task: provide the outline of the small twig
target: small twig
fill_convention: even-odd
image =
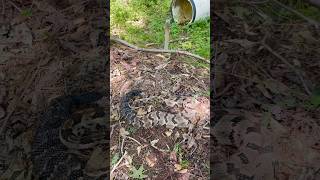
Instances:
[[[14,7],[21,13],[21,11],[22,11],[20,7],[18,7],[15,3],[10,0],[8,2]]]
[[[16,107],[16,99],[14,99],[12,103],[13,104],[10,104],[8,108],[7,108],[9,112],[8,112],[7,116],[3,119],[3,121],[2,125],[0,129],[0,135],[2,135],[4,133],[10,118],[14,112]]]
[[[110,126],[111,128],[110,135],[110,139],[114,131],[114,127],[118,124],[115,124]]]
[[[210,61],[198,55],[193,54],[186,51],[177,50],[173,50],[157,49],[153,49],[141,48],[131,44],[126,41],[123,40],[118,38],[112,37],[110,37],[110,40],[113,41],[120,43],[126,46],[134,49],[138,51],[141,51],[153,53],[173,53],[185,55],[189,56],[205,61],[206,63],[210,63]]]
[[[311,92],[305,82],[304,79],[301,74],[294,66],[289,63],[286,59],[276,52],[269,46],[263,41],[261,44],[263,45],[265,49],[266,49],[275,56],[279,59],[290,68],[291,68],[298,77],[300,80],[304,88],[308,95],[311,95]]]
[[[181,37],[183,38],[174,39],[169,41],[169,43],[172,43],[180,41],[185,41],[190,39],[187,37]],[[150,43],[146,44],[146,46],[160,45],[159,44],[161,43]]]
[[[142,144],[140,142],[133,138],[128,136],[125,137],[134,141],[141,146]]]
[[[164,49],[167,50],[169,49],[169,45],[170,33],[170,19],[167,19],[164,26],[165,37],[164,40],[165,38],[164,43]]]
[[[123,153],[124,143],[126,138],[123,138],[122,141],[120,151],[122,155]]]
[[[260,83],[260,82],[256,80],[249,77],[242,76],[237,74],[227,73],[229,72],[222,71],[218,70],[220,71],[216,71],[214,72],[223,74],[228,75],[239,78],[239,79],[243,79],[248,81],[256,83]],[[292,93],[302,100],[306,100],[304,99],[309,98],[307,97],[309,96],[304,93],[300,93],[295,91],[291,89],[287,90]]]
[[[289,7],[284,4],[283,4],[280,2],[276,0],[271,0],[273,1],[282,7],[292,12],[293,13],[294,13],[302,18],[311,24],[318,28],[319,27],[319,23],[316,21],[310,18],[305,16],[296,10],[291,8],[292,7]]]
[[[121,162],[127,154],[127,151],[125,151],[125,152],[121,158],[119,160],[114,166],[111,171],[110,174],[111,177],[113,176],[113,172],[115,171]],[[110,178],[112,179],[114,178],[112,178]]]
[[[221,96],[236,84],[237,83],[230,83],[220,92],[215,94],[214,98],[219,98]]]

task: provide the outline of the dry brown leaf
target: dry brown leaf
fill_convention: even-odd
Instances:
[[[170,160],[174,162],[177,162],[177,155],[175,151],[171,151],[169,157]]]
[[[182,166],[179,164],[175,164],[174,167],[174,171],[176,172],[182,169]]]
[[[272,98],[271,94],[270,94],[266,88],[265,89],[264,84],[260,83],[255,86],[261,91],[261,92],[264,96],[270,99]]]
[[[185,101],[189,102],[185,104],[185,111],[184,116],[188,117],[191,120],[192,124],[197,125],[195,124],[201,125],[205,124],[207,119],[209,118],[210,114],[210,103],[208,99],[204,97],[200,97],[195,99],[193,98],[189,98]]]
[[[188,169],[181,169],[183,170],[179,170],[178,173],[183,174],[187,173],[188,171]]]
[[[178,173],[180,173],[177,178],[177,180],[189,180],[190,178],[190,173],[187,173],[187,170],[182,170]]]
[[[145,114],[149,113],[142,108],[139,108],[137,112],[137,115],[140,116],[147,115]]]
[[[102,148],[98,147],[92,152],[92,153],[89,160],[88,161],[85,168],[86,171],[91,174],[97,171],[102,169],[107,168],[107,162],[106,164],[107,158],[107,156],[105,152]]]
[[[30,28],[25,24],[27,23],[23,23],[16,25],[13,30],[10,34],[8,39],[10,43],[11,42],[21,42],[27,45],[32,46],[33,38]],[[6,41],[1,39],[0,39],[2,41]]]
[[[150,155],[146,156],[146,160],[149,167],[154,167],[158,160],[156,156],[153,154],[148,154]]]
[[[50,13],[54,13],[58,11],[55,9],[56,8],[52,6],[46,1],[45,1],[41,0],[43,1],[35,0],[33,2],[39,10]]]
[[[129,91],[129,87],[131,86],[133,82],[129,80],[130,81],[126,81],[121,87],[119,91],[120,92],[120,96],[122,96]]]
[[[120,135],[124,137],[130,134],[129,132],[124,129],[126,128],[120,128]]]
[[[172,135],[173,131],[171,130],[167,130],[169,131],[165,131],[165,135],[168,137],[170,137]]]

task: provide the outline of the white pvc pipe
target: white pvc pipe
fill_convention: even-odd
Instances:
[[[210,0],[172,0],[171,9],[171,11],[174,21],[179,24],[192,23],[201,19],[203,19],[210,16]]]

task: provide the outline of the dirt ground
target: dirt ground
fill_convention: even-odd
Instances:
[[[209,118],[209,70],[204,68],[196,68],[182,60],[188,57],[174,55],[148,54],[114,44],[110,49],[111,75],[111,146],[110,157],[115,160],[112,167],[111,176],[117,179],[130,179],[134,173],[133,168],[139,169],[142,165],[145,171],[140,175],[147,175],[146,179],[209,179]],[[200,99],[195,107],[198,113],[203,113],[199,120],[193,122],[196,128],[190,133],[185,129],[178,129],[176,128],[171,131],[164,126],[156,126],[147,128],[130,125],[127,120],[121,118],[119,114],[119,102],[121,97],[131,89],[137,89],[137,88],[149,95],[154,95],[166,93],[172,96],[187,95]],[[161,105],[149,103],[157,109],[162,109]]]
[[[87,62],[98,61],[96,62],[106,61],[106,38],[105,33],[107,28],[106,23],[106,15],[105,4],[101,1],[31,1],[12,0],[1,2],[0,29],[0,129],[0,179],[31,179],[32,165],[30,158],[31,145],[36,128],[39,123],[39,115],[46,107],[51,99],[62,95],[69,94],[84,87],[83,85],[79,85],[77,76],[81,74],[81,69]],[[104,81],[100,88],[106,85]]]

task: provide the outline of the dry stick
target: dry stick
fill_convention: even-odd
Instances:
[[[276,0],[271,0],[273,1],[282,7],[292,12],[293,13],[294,13],[302,18],[311,24],[318,28],[320,24],[316,21],[305,16],[296,10],[291,8],[292,7],[289,7]]]
[[[115,165],[111,171],[110,174],[111,178],[113,175],[113,173],[117,168],[123,159],[127,154],[127,151],[125,151],[123,155]]]
[[[21,7],[20,9],[15,3],[10,0],[9,1],[9,3],[14,7],[21,13],[22,9],[21,11]]]
[[[112,37],[110,37],[110,40],[113,41],[120,43],[126,46],[134,49],[138,51],[141,51],[153,53],[173,53],[185,55],[189,56],[205,61],[206,63],[210,63],[210,61],[202,57],[185,51],[175,50],[156,49],[152,49],[142,48],[136,46],[129,43],[128,42],[118,38]]]
[[[165,23],[164,29],[165,33],[165,34],[164,49],[167,50],[169,49],[169,45],[170,33],[170,19],[167,19]]]
[[[16,99],[14,99],[13,101],[13,105],[12,103],[7,107],[9,108],[7,108],[9,112],[8,112],[7,116],[3,119],[3,123],[0,129],[0,135],[2,135],[4,133],[10,118],[14,112],[16,107]]]
[[[132,140],[141,146],[142,144],[140,142],[133,138],[128,136],[125,137]]]
[[[266,49],[279,59],[285,64],[291,68],[296,74],[300,80],[304,88],[308,95],[311,95],[311,92],[305,82],[302,76],[298,70],[286,60],[286,59],[276,52],[269,46],[263,42],[261,44],[263,45],[265,49]]]

